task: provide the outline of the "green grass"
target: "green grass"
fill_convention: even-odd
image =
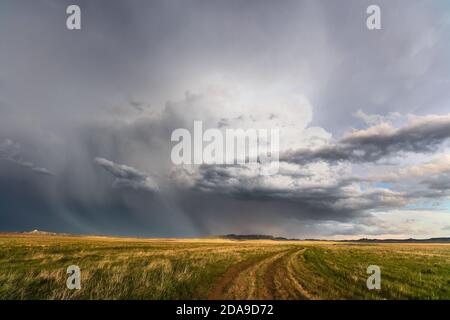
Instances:
[[[1,234],[0,239],[0,299],[206,299],[219,283],[234,267],[237,279],[243,283],[226,283],[227,290],[234,286],[241,288],[252,285],[274,293],[274,297],[283,298],[282,294],[275,293],[277,281],[289,281],[282,276],[276,281],[271,280],[272,267],[277,269],[276,274],[282,275],[288,262],[292,261],[293,275],[304,290],[314,297],[322,299],[450,299],[450,245],[424,244],[411,245],[407,244],[348,244],[323,242],[237,241],[206,239],[196,240],[132,239],[88,237]],[[382,290],[369,291],[366,286],[366,267],[372,264],[381,266]],[[67,267],[73,264],[81,268],[81,290],[66,289]],[[278,285],[291,293],[290,283],[286,282]],[[251,273],[248,268],[256,268],[260,264],[262,269]],[[276,260],[276,254],[286,252],[282,259]]]
[[[431,245],[421,244],[417,245],[401,244],[367,245],[358,244],[356,245],[340,245],[309,248],[298,263],[297,269],[299,274],[298,279],[312,292],[326,299],[450,299],[450,245]],[[366,283],[368,275],[366,271],[368,265],[378,265],[381,269],[381,290],[367,290]]]

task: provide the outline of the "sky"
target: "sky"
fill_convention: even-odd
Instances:
[[[71,233],[161,237],[190,237],[223,234],[267,234],[296,238],[348,239],[363,238],[421,238],[450,236],[450,8],[446,0],[421,1],[401,0],[285,0],[191,0],[119,1],[3,0],[0,4],[0,231],[27,231],[35,229]],[[205,128],[233,129],[280,128],[279,172],[265,177],[250,165],[175,165],[171,160],[171,134],[178,128],[192,129],[194,121],[202,121]],[[66,7],[76,3],[81,9],[81,30],[66,29]],[[375,3],[381,8],[381,30],[368,30],[366,7]]]

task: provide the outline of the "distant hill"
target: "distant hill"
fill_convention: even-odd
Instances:
[[[237,240],[285,240],[283,241],[292,240],[299,240],[297,239],[290,239],[283,237],[275,237],[270,235],[254,234],[244,235],[230,234],[226,234],[228,235],[223,235],[219,236],[219,238]]]
[[[354,240],[333,240],[311,239],[297,239],[293,238],[277,237],[270,235],[254,234],[244,235],[230,234],[218,236],[223,239],[242,240],[269,240],[292,241],[319,241],[342,242],[347,242],[370,243],[450,243],[450,237],[446,237],[423,239],[416,239],[412,238],[406,239],[373,239],[365,238]]]
[[[270,235],[258,234],[225,234],[227,235],[222,235],[207,237],[210,238],[215,238],[235,240],[263,240],[286,241],[314,241],[316,242],[321,241],[349,243],[450,243],[450,237],[442,237],[423,239],[416,239],[412,238],[406,239],[376,239],[364,238],[353,240],[335,240],[313,239],[302,239],[294,238],[278,237]],[[61,233],[44,231],[36,229],[31,231],[19,232],[21,234],[36,235],[59,236],[84,236],[66,233]],[[107,235],[91,235],[96,236],[108,237]]]
[[[407,239],[372,239],[364,238],[356,240],[337,240],[337,242],[350,242],[371,243],[450,243],[450,237],[440,237],[440,238],[418,239],[411,238]]]

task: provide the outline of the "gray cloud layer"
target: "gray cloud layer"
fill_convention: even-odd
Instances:
[[[450,116],[442,116],[440,117],[425,117],[415,121],[403,127],[397,129],[385,123],[380,124],[365,130],[352,132],[348,134],[334,145],[324,147],[314,150],[299,150],[286,152],[280,159],[300,163],[320,160],[334,162],[340,161],[363,162],[374,162],[386,158],[400,155],[404,153],[432,153],[436,151],[440,145],[450,138]]]
[[[439,152],[446,153],[450,133],[448,112],[450,68],[448,1],[380,0],[384,29],[375,33],[365,27],[366,9],[373,1],[352,0],[341,2],[303,0],[271,1],[216,0],[158,1],[69,1],[7,0],[0,3],[0,142],[0,225],[3,230],[50,229],[55,231],[166,236],[242,232],[274,233],[291,236],[330,236],[338,234],[400,234],[406,230],[376,219],[376,212],[402,210],[421,201],[445,202],[448,196],[449,176],[446,169],[447,158],[436,162],[429,160]],[[248,168],[209,166],[173,168],[170,159],[170,133],[177,128],[190,128],[195,119],[203,120],[208,127],[265,126],[279,125],[287,130],[282,142],[285,146],[279,175],[263,178]],[[82,31],[72,32],[65,29],[65,7],[75,3],[82,7]],[[398,125],[398,115],[417,115],[406,124]],[[53,174],[50,180],[33,173]],[[234,95],[235,86],[242,86],[243,92]],[[381,163],[395,157],[394,165]],[[366,122],[355,121],[354,113]],[[209,87],[215,81],[223,85]],[[427,176],[415,172],[430,172]]]

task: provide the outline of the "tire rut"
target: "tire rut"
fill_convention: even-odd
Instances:
[[[296,279],[296,273],[294,269],[294,262],[297,256],[303,253],[305,249],[290,249],[275,253],[258,260],[244,261],[231,267],[217,283],[208,297],[208,299],[216,300],[227,299],[262,300],[285,299],[315,299],[317,298],[307,292]]]

